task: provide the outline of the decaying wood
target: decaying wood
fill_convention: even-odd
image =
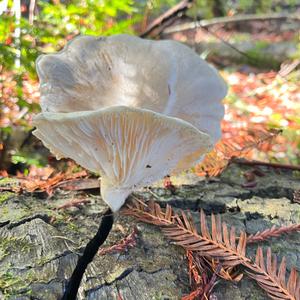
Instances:
[[[140,37],[145,37],[149,35],[157,28],[161,26],[166,22],[173,18],[178,16],[178,14],[183,13],[188,9],[190,8],[194,0],[183,0],[168,10],[157,18],[152,22],[149,25],[144,32],[140,34]]]
[[[266,162],[253,160],[254,161],[249,161],[244,159],[234,158],[230,161],[239,164],[255,166],[265,166],[280,169],[287,169],[300,171],[300,166],[296,165],[283,164],[277,163]]]
[[[36,192],[19,194],[5,191],[0,193],[0,299],[7,297],[28,300],[32,298],[52,300],[60,299],[83,247],[98,227],[101,213],[106,207],[98,192],[89,194],[60,188],[49,198]],[[202,235],[198,210],[202,207],[207,213],[216,212],[222,213],[222,219],[227,225],[228,236],[230,241],[232,226],[236,228],[236,245],[240,244],[238,238],[242,230],[253,233],[274,225],[300,223],[300,206],[293,202],[293,191],[299,190],[299,183],[291,172],[277,172],[276,170],[261,168],[265,175],[256,177],[258,185],[250,190],[240,187],[244,179],[243,174],[254,171],[251,166],[231,164],[218,180],[200,181],[198,177],[191,174],[182,178],[173,178],[173,182],[176,187],[176,195],[172,195],[162,184],[152,187],[152,191],[158,196],[157,200],[164,206],[172,203],[172,208],[160,209],[154,204],[151,209],[145,199],[154,199],[153,195],[146,190],[135,193],[135,197],[140,197],[144,201],[139,203],[143,208],[143,214],[151,223],[156,222],[166,229],[170,222],[181,223],[188,240],[191,236],[187,226],[195,226],[198,236]],[[185,296],[190,300],[200,295],[201,289],[189,284],[186,252],[170,243],[169,239],[163,237],[157,227],[142,223],[136,224],[134,219],[121,214],[116,218],[116,223],[105,249],[115,249],[103,255],[97,255],[87,270],[77,300],[90,299],[108,300],[121,298],[127,300],[136,298],[143,300],[155,298],[159,295],[164,295],[170,299],[180,299]],[[207,244],[211,252],[221,250],[216,259],[206,256],[200,256],[196,251],[192,251],[197,265],[204,268],[205,272],[198,272],[199,276],[206,276],[207,289],[214,273],[218,275],[211,295],[212,299],[233,300],[257,299],[267,300],[267,294],[251,279],[244,275],[244,267],[240,265],[232,267],[223,266],[222,262],[227,256],[219,258],[224,251],[216,245],[224,243],[223,227],[221,222],[222,242],[214,242],[212,237],[219,238],[218,230],[213,235],[212,228],[220,228],[220,218],[215,216],[215,221],[210,217],[206,217],[207,229],[212,241]],[[297,248],[299,241],[299,233],[295,232],[280,239],[272,239],[272,247],[280,259],[286,255],[287,270],[291,271],[291,261],[299,269],[299,255]],[[56,210],[69,199],[78,199],[83,198],[90,201],[79,209],[74,209]],[[253,271],[255,261],[250,254],[256,248],[254,244],[247,243],[245,256],[254,264],[247,270],[252,274],[265,277],[260,266]],[[139,229],[135,247],[123,248],[122,239],[131,232],[135,225]],[[231,281],[238,281],[242,278],[243,282],[233,289]],[[278,285],[273,288],[274,282],[270,281],[269,285],[278,292]],[[278,299],[291,299],[283,293],[284,297]],[[182,216],[180,209],[186,210]],[[188,241],[187,246],[195,245]],[[179,243],[184,243],[184,239],[180,239]],[[154,218],[152,211],[156,212]]]
[[[196,168],[196,173],[201,176],[216,176],[220,174],[229,164],[235,162],[241,162],[246,160],[236,159],[238,157],[243,158],[247,158],[253,149],[261,150],[264,147],[273,143],[275,138],[282,132],[278,130],[265,130],[258,130],[254,131],[250,129],[244,137],[239,135],[224,139],[217,143],[215,147]]]
[[[233,23],[249,22],[256,21],[269,21],[273,20],[280,21],[291,21],[300,22],[300,17],[296,14],[278,13],[280,14],[274,14],[250,15],[252,14],[246,15],[240,15],[227,17],[223,17],[215,18],[208,20],[203,20],[191,22],[186,23],[173,26],[168,28],[164,30],[163,34],[168,34],[190,30],[198,28],[205,28],[221,24],[223,25]]]

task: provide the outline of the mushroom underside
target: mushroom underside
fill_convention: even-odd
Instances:
[[[101,188],[105,191],[104,199],[108,204],[112,201],[122,202],[122,195],[120,200],[115,199],[117,190],[126,198],[132,190],[148,185],[168,174],[177,173],[196,164],[204,153],[211,149],[211,142],[210,137],[187,122],[147,110],[120,106],[109,108],[93,111],[65,113],[42,113],[35,117],[34,124],[37,128],[34,133],[57,158],[67,157],[75,160],[78,164],[91,171],[100,173],[104,180]],[[110,193],[114,193],[115,200],[110,199]]]

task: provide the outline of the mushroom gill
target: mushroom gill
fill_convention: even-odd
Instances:
[[[152,183],[164,177],[165,175],[178,172],[193,166],[198,162],[202,155],[210,149],[212,144],[208,135],[200,131],[188,122],[143,109],[132,108],[121,106],[116,106],[95,111],[64,113],[44,113],[35,117],[34,125],[38,128],[33,133],[58,157],[69,157],[85,168],[101,174],[101,193],[104,201],[110,206],[113,211],[117,211],[124,203],[128,195],[134,190]]]

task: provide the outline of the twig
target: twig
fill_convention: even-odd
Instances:
[[[210,295],[213,289],[217,282],[217,276],[221,270],[222,269],[222,265],[219,263],[217,266],[217,267],[213,274],[211,279],[208,283],[204,288],[204,292],[202,297],[201,300],[204,300],[206,295]]]
[[[36,6],[36,1],[34,0],[30,0],[29,13],[29,24],[32,25],[33,25],[34,18],[34,14]]]
[[[193,0],[183,0],[168,10],[157,18],[152,22],[150,24],[146,29],[145,31],[140,34],[140,37],[145,37],[152,33],[154,30],[172,18],[177,17],[178,14],[181,13],[185,12],[187,9],[191,7]]]
[[[281,77],[285,77],[289,74],[300,65],[300,60],[298,59],[297,59],[292,62],[293,63],[287,64],[282,63],[284,64],[282,64],[280,69],[278,73]]]
[[[203,20],[181,24],[165,29],[163,33],[168,34],[190,30],[203,27],[202,28],[213,26],[213,25],[235,23],[245,22],[258,21],[262,22],[265,21],[277,20],[278,21],[288,21],[292,20],[293,21],[300,22],[300,16],[295,14],[286,14],[280,13],[278,14],[267,14],[257,15],[253,14],[245,15],[240,15],[228,17],[223,17],[215,18],[208,20]]]
[[[247,53],[240,50],[230,43],[228,42],[222,37],[216,34],[215,32],[211,31],[209,27],[205,27],[201,26],[201,28],[202,28],[219,40],[224,43],[224,44],[238,53],[242,56],[243,56],[249,61],[253,63],[256,63],[256,61],[252,56]]]
[[[190,278],[190,284],[193,290],[191,293],[181,298],[181,300],[194,300],[199,299],[204,300],[209,299],[212,290],[216,283],[217,278],[222,268],[221,264],[218,264],[215,269],[209,264],[208,265],[204,263],[205,259],[199,253],[191,251],[192,250],[187,250],[188,266]],[[212,274],[212,277],[207,274]]]
[[[82,205],[87,204],[91,202],[89,199],[73,199],[63,204],[58,207],[57,206],[57,210],[65,209],[67,208],[74,207],[78,207]]]
[[[137,242],[137,236],[138,232],[137,227],[134,227],[134,229],[128,236],[123,239],[117,244],[113,245],[110,247],[103,248],[98,251],[98,255],[104,255],[108,253],[119,253],[124,251],[135,246]]]
[[[232,158],[230,162],[244,165],[256,166],[257,165],[270,167],[275,168],[283,169],[296,170],[300,171],[300,166],[294,165],[285,164],[275,163],[266,162],[253,160],[254,161],[249,161],[242,159],[236,158]]]
[[[54,239],[55,238],[56,238],[65,240],[70,242],[74,244],[78,244],[76,242],[64,236],[54,236],[50,237]]]
[[[59,188],[65,190],[70,190],[75,191],[91,189],[99,189],[100,185],[100,181],[99,179],[91,178],[82,178],[78,179],[74,178],[76,179],[67,179],[63,181],[59,182],[53,186],[54,189]]]
[[[148,187],[147,190],[150,194],[154,196],[157,200],[161,200],[161,198],[155,193],[151,190],[152,189]]]
[[[284,234],[300,231],[300,224],[294,224],[286,226],[276,228],[274,225],[271,229],[267,229],[261,232],[257,232],[256,234],[248,236],[247,239],[247,244],[252,243],[254,243],[264,241],[273,237],[278,237]]]

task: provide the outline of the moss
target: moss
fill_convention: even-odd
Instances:
[[[292,54],[290,58],[293,59],[299,59],[300,57],[300,43],[298,43],[297,46],[297,51],[293,54]]]
[[[29,252],[31,248],[31,244],[27,242],[24,238],[10,237],[0,237],[0,260],[14,252],[28,253]]]
[[[36,266],[40,266],[40,267],[46,264],[52,260],[53,260],[53,256],[44,256],[42,257],[38,260],[36,262]]]
[[[173,297],[171,291],[169,296],[164,290],[164,292],[160,291],[158,292],[154,295],[153,300],[168,300],[166,299],[172,300],[177,298],[174,298],[174,295]]]
[[[6,201],[11,197],[14,196],[14,193],[10,192],[1,192],[0,197],[0,205],[2,204]]]
[[[113,282],[124,273],[127,269],[125,266],[119,265],[121,266],[115,266],[115,268],[110,271],[112,272],[108,273],[108,274],[105,279],[105,282],[109,284]]]
[[[9,220],[12,223],[17,222],[23,219],[32,215],[33,210],[26,207],[21,208],[17,208],[6,205],[6,206],[1,207],[1,210],[0,221],[4,222]]]
[[[256,67],[264,68],[268,68],[279,69],[281,64],[281,62],[269,53],[263,50],[266,50],[270,44],[268,42],[262,41],[257,41],[252,49],[245,51],[246,56],[241,59],[246,61],[244,62],[247,63]]]
[[[11,272],[7,271],[7,272],[0,273],[0,290],[2,291],[4,298],[2,299],[10,299],[11,296],[17,295],[21,292],[24,297],[24,295],[28,295],[32,292],[31,291],[29,287],[30,282],[27,281],[27,275],[25,279],[24,279],[19,276],[15,275]]]
[[[263,68],[271,68],[277,70],[280,68],[281,63],[279,60],[268,54],[255,48],[252,49],[247,51],[244,53],[248,56],[247,57],[243,57],[242,62],[244,62],[256,67]]]
[[[25,218],[30,216],[30,211],[26,209],[18,209],[14,210],[10,208],[6,208],[6,206],[3,210],[3,212],[2,216],[7,218],[12,223],[14,223],[22,220]]]
[[[67,228],[72,231],[76,232],[80,232],[80,230],[77,224],[76,224],[72,222],[68,222],[67,224]]]
[[[0,186],[11,185],[9,186],[14,185],[18,185],[19,183],[17,179],[6,177],[2,178],[0,180]]]
[[[292,174],[294,178],[299,179],[300,179],[300,171],[296,171],[298,170],[295,171],[294,170]]]
[[[8,211],[8,207],[5,207],[1,208],[1,215],[3,216],[7,215],[9,210]]]

